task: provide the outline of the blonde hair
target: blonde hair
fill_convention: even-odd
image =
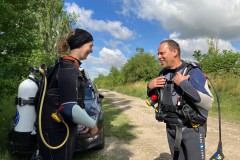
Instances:
[[[68,35],[64,37],[60,37],[57,44],[56,49],[59,53],[64,54],[68,54],[68,52],[70,48],[69,43],[68,45],[68,40],[71,36],[75,34],[75,30],[76,29],[72,30],[67,34]]]

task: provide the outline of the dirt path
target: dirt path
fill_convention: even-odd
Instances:
[[[144,100],[110,91],[99,90],[104,94],[106,98],[110,99],[114,105],[116,107],[122,110],[124,114],[128,115],[133,125],[137,127],[133,128],[136,132],[137,138],[129,142],[121,141],[115,138],[106,138],[106,144],[105,148],[101,152],[106,155],[116,157],[119,159],[124,160],[128,159],[135,160],[170,160],[170,152],[168,146],[165,129],[165,125],[156,121],[154,115],[154,110],[146,105]],[[223,122],[222,123],[222,133],[223,151],[226,160],[239,159],[240,141],[240,127],[239,125]],[[213,118],[208,118],[208,131],[206,141],[206,159],[208,159],[216,152],[219,139],[218,126],[218,120]]]

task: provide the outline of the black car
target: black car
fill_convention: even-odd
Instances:
[[[95,120],[97,121],[98,131],[98,132],[95,136],[91,137],[89,137],[87,133],[81,133],[83,130],[84,126],[80,125],[78,125],[78,130],[76,138],[75,147],[74,151],[81,151],[89,149],[100,149],[104,148],[105,142],[104,132],[103,119],[104,121],[102,105],[102,100],[104,97],[103,95],[99,93],[96,87],[92,81],[90,79],[89,81],[89,85],[85,87],[85,109],[89,116],[90,116]]]

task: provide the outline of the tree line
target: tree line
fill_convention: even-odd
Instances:
[[[67,15],[66,11],[63,10],[64,1],[60,0],[27,0],[23,3],[19,0],[1,0],[0,3],[0,65],[0,96],[2,97],[16,92],[16,89],[21,80],[27,77],[21,77],[24,75],[28,75],[29,68],[32,66],[40,66],[43,62],[47,65],[53,64],[55,59],[60,55],[55,50],[56,43],[59,38],[70,30],[75,22],[77,15]],[[154,77],[156,77],[161,67],[161,66],[155,55],[145,51],[143,48],[136,48],[136,52],[119,71],[116,67],[112,67],[108,75],[104,75],[100,74],[94,81],[102,87],[109,86],[121,85],[138,81],[148,81]],[[194,59],[199,62],[206,73],[223,74],[228,73],[232,73],[235,75],[239,75],[239,67],[240,63],[239,56],[239,52],[228,51],[226,50],[220,53],[212,39],[209,43],[209,49],[207,53],[203,53],[199,50],[195,51],[193,54]]]
[[[116,67],[111,67],[109,74],[107,75],[100,74],[94,81],[100,88],[111,88],[117,85],[124,85],[128,83],[133,83],[139,81],[144,81],[146,82],[157,76],[162,67],[159,62],[156,55],[154,55],[148,52],[145,52],[143,48],[137,48],[134,54],[119,71]],[[240,76],[240,52],[234,52],[231,50],[224,50],[220,52],[213,38],[212,38],[207,42],[209,47],[207,53],[203,53],[199,50],[194,51],[193,56],[193,61],[198,62],[202,68],[203,72],[207,74],[211,74],[213,76],[222,76],[226,77],[230,75],[235,76]]]

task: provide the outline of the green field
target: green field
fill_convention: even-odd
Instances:
[[[115,108],[108,99],[104,99],[103,102],[104,118],[105,136],[108,137],[115,137],[121,140],[125,140],[130,141],[137,137],[135,135],[132,131],[133,125],[131,125],[129,118],[118,109]],[[1,146],[0,159],[3,160],[27,160],[31,158],[29,157],[22,157],[11,155],[7,149],[7,141],[8,143],[7,134],[9,127],[11,118],[15,113],[15,106],[14,106],[12,101],[10,100],[11,101],[6,101],[6,103],[4,103],[4,109],[8,110],[8,114],[3,114],[3,112],[1,112],[1,119],[0,138]],[[92,150],[90,151],[82,152],[78,152],[74,154],[73,160],[83,159],[84,160],[113,160],[117,158],[102,155],[96,150]],[[14,96],[11,97],[14,98]]]

